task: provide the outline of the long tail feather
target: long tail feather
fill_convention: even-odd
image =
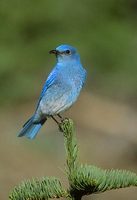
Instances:
[[[33,121],[33,117],[31,117],[24,125],[22,129],[18,135],[18,137],[26,136],[26,137],[30,139],[34,139],[36,136],[41,127],[42,127],[43,123],[34,124]]]

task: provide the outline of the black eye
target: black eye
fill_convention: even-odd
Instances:
[[[70,50],[66,50],[65,53],[67,54],[71,54],[71,51]]]

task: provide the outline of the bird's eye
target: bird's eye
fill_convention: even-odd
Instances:
[[[71,51],[70,50],[66,50],[65,53],[67,54],[71,54]]]

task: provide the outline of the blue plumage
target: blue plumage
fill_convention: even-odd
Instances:
[[[56,58],[57,62],[55,66],[49,75],[44,85],[38,101],[36,109],[34,115],[26,122],[18,136],[20,137],[26,135],[29,139],[33,139],[37,134],[41,127],[47,119],[47,117],[52,117],[58,115],[67,109],[77,100],[86,78],[86,72],[81,63],[79,54],[75,48],[69,45],[60,45],[60,46],[55,49],[56,50],[51,50],[50,53],[56,54]]]

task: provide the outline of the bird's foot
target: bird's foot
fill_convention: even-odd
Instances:
[[[62,126],[65,122],[69,120],[69,118],[65,117],[64,119],[59,113],[58,116],[61,120],[62,121],[58,124],[59,128],[59,131],[64,132],[62,128]]]
[[[63,132],[62,126],[66,120],[68,121],[70,119],[65,117],[64,119],[60,114],[56,115],[60,118],[60,121],[59,121],[53,116],[50,117],[57,123],[57,124],[59,128],[59,131]]]
[[[65,133],[68,126],[69,123],[70,125],[70,119],[68,118],[67,118],[63,119],[63,120],[59,125],[59,131],[63,132],[64,133]]]

